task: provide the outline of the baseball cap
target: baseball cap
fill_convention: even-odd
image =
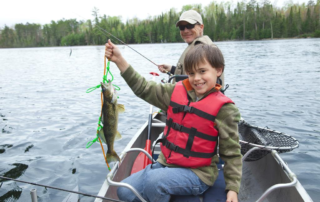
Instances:
[[[197,11],[193,10],[189,10],[184,12],[183,12],[180,17],[178,22],[176,23],[176,27],[178,27],[179,22],[184,21],[185,21],[191,24],[196,24],[197,22],[201,24],[203,24],[202,18],[200,14]]]

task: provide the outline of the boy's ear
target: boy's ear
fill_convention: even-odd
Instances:
[[[223,68],[221,66],[220,68],[216,68],[218,78],[219,77],[221,76],[223,72]]]

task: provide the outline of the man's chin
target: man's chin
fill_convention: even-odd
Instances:
[[[188,38],[183,38],[184,42],[189,44],[193,42],[193,40],[191,38],[187,37]]]

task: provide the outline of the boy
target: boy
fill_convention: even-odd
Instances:
[[[118,48],[109,40],[105,49],[105,56],[117,65],[124,79],[136,95],[151,104],[167,112],[167,121],[161,148],[161,152],[156,162],[152,167],[148,165],[145,169],[130,176],[122,181],[131,185],[148,201],[170,201],[170,195],[199,195],[212,186],[218,175],[218,170],[216,164],[218,160],[217,151],[218,135],[219,137],[219,155],[225,163],[224,173],[227,195],[227,202],[238,202],[237,194],[239,191],[242,172],[242,165],[238,133],[238,123],[240,119],[240,113],[231,100],[218,91],[221,86],[216,83],[217,79],[222,73],[224,69],[224,59],[220,50],[215,46],[200,44],[196,46],[187,53],[184,61],[186,72],[189,78],[175,84],[157,84],[151,81],[147,81],[132,68],[122,56]],[[125,201],[140,201],[128,188],[118,187],[118,198]]]

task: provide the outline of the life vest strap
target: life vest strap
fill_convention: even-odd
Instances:
[[[196,152],[186,149],[184,149],[174,144],[166,139],[166,137],[157,140],[156,144],[160,142],[161,142],[163,146],[164,146],[170,150],[181,154],[185,156],[191,157],[204,158],[212,158],[216,153],[216,148],[215,151],[212,153],[208,153]]]
[[[193,128],[188,128],[177,123],[171,121],[173,120],[171,119],[167,120],[166,119],[166,124],[168,127],[168,131],[169,129],[169,128],[186,133],[190,135],[192,131]],[[202,133],[198,131],[195,131],[194,134],[194,136],[196,136],[202,139],[204,139],[210,141],[217,141],[218,139],[218,137],[217,136],[213,136]]]
[[[197,129],[192,127],[190,130],[190,132],[187,142],[186,146],[186,150],[189,150],[190,151],[192,147],[195,135],[196,135],[197,131]],[[184,156],[187,158],[190,156]]]
[[[172,101],[170,101],[170,106],[174,107],[173,108],[173,113],[185,112],[192,113],[198,115],[198,116],[214,122],[216,117],[203,111],[193,107],[186,105],[181,105]]]

